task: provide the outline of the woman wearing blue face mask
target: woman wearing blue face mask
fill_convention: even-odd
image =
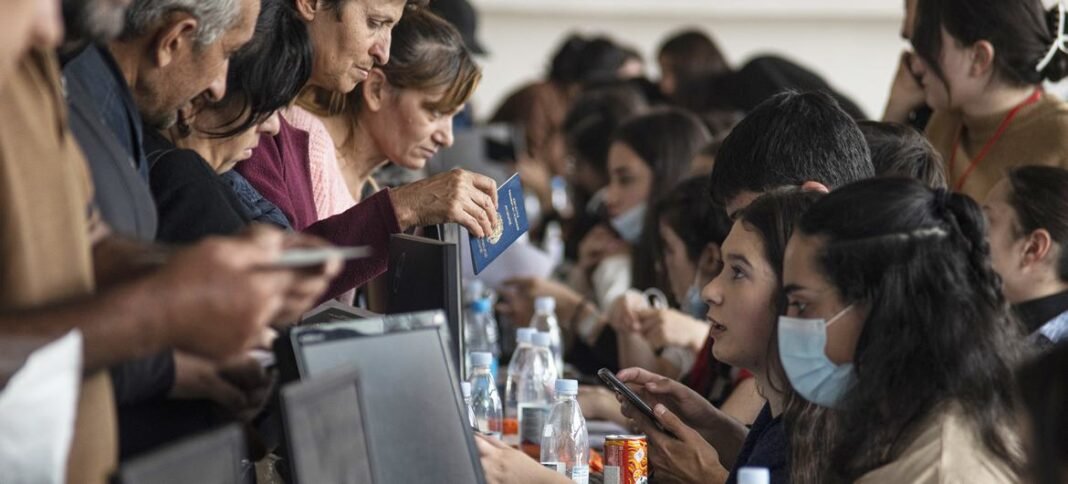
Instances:
[[[657,234],[647,206],[669,193],[689,172],[692,160],[701,148],[710,141],[710,134],[695,116],[676,109],[658,109],[629,119],[622,124],[613,135],[608,155],[608,184],[601,193],[606,223],[592,229],[580,244],[577,266],[579,272],[572,277],[573,286],[591,294],[599,307],[606,308],[630,287],[648,288],[656,285],[656,259],[651,242]]]
[[[774,192],[758,199],[740,214],[723,245],[724,268],[717,277],[703,288],[702,296],[709,304],[707,318],[711,325],[712,351],[717,360],[750,371],[760,394],[766,400],[755,422],[748,428],[714,407],[697,394],[680,383],[642,370],[630,368],[620,372],[619,379],[636,387],[658,416],[660,424],[673,433],[674,438],[659,430],[640,413],[623,403],[623,412],[649,437],[651,462],[658,478],[669,482],[706,483],[735,483],[737,469],[748,466],[769,468],[772,483],[788,483],[789,471],[787,457],[789,453],[783,419],[784,411],[793,398],[775,350],[774,340],[775,322],[785,309],[781,275],[784,250],[791,233],[804,212],[821,194],[792,190],[785,192]]]
[[[966,196],[928,189],[918,182],[905,179],[874,179],[840,188],[811,207],[788,244],[783,275],[789,310],[778,326],[779,355],[791,386],[805,399],[831,409],[806,420],[789,413],[794,483],[853,482],[966,482],[973,483],[1018,482],[1022,463],[1014,434],[1013,369],[1021,350],[1024,335],[1009,313],[989,257],[983,215],[976,203]]]

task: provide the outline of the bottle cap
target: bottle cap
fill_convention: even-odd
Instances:
[[[532,339],[537,330],[533,328],[525,327],[527,328],[518,328],[516,331],[516,340],[518,344],[527,343],[532,343]]]
[[[477,313],[481,314],[485,314],[491,312],[491,302],[489,298],[481,298],[473,301],[471,304],[472,309]]]
[[[550,312],[555,311],[556,304],[554,297],[544,296],[536,298],[535,303],[535,311],[545,311]]]
[[[536,347],[551,348],[552,339],[551,334],[546,332],[535,332],[531,338],[531,343]]]
[[[471,352],[470,355],[470,361],[472,366],[480,366],[489,367],[492,363],[493,357],[492,353],[484,352]]]
[[[462,383],[461,381],[461,386],[462,396],[465,398],[470,398],[471,396],[471,385],[468,381],[463,381]]]
[[[740,484],[766,484],[770,483],[770,473],[767,468],[753,467],[743,467],[739,469],[737,482]]]
[[[569,379],[557,379],[555,383],[555,392],[559,395],[577,395],[578,388],[578,384],[577,380]]]

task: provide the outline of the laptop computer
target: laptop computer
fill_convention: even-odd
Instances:
[[[251,462],[246,461],[246,448],[243,431],[236,423],[207,433],[191,437],[157,451],[133,459],[123,464],[112,479],[113,484],[252,484],[255,478],[255,470]]]
[[[380,481],[374,478],[370,448],[365,435],[364,408],[357,371],[343,370],[308,380],[292,383],[281,389],[281,406],[287,453],[294,484],[372,484]]]
[[[313,380],[343,370],[358,370],[365,436],[374,477],[379,483],[410,482],[446,482],[485,483],[479,457],[460,392],[460,381],[451,357],[451,340],[444,313],[440,310],[297,327],[292,328],[279,344],[289,347],[293,358],[291,371],[301,380]]]

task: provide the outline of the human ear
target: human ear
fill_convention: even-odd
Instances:
[[[295,0],[295,7],[299,17],[303,19],[304,21],[309,22],[313,21],[320,7],[318,0]]]
[[[157,67],[165,67],[174,62],[176,58],[181,57],[182,50],[186,48],[192,48],[193,36],[198,26],[197,19],[188,14],[178,13],[172,22],[159,29],[151,45],[153,52],[153,59]]]
[[[1039,264],[1050,254],[1054,243],[1050,234],[1046,229],[1037,229],[1026,236],[1023,255],[1021,263],[1025,268]]]
[[[368,79],[363,82],[362,91],[365,107],[372,112],[378,112],[383,108],[386,92],[389,88],[383,71],[378,68],[373,68],[369,73]]]
[[[811,181],[805,181],[801,186],[802,191],[811,192],[829,193],[831,190],[824,184],[820,182],[809,180]]]
[[[996,52],[992,44],[985,40],[981,40],[972,45],[972,59],[971,66],[968,73],[973,77],[984,77],[993,71],[993,67],[995,59]]]

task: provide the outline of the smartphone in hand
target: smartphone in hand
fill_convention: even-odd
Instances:
[[[622,382],[608,369],[602,368],[597,373],[600,378],[608,387],[627,400],[630,405],[636,408],[642,413],[662,432],[673,437],[676,437],[672,433],[663,427],[653,412],[652,408],[645,402],[634,392]]]

